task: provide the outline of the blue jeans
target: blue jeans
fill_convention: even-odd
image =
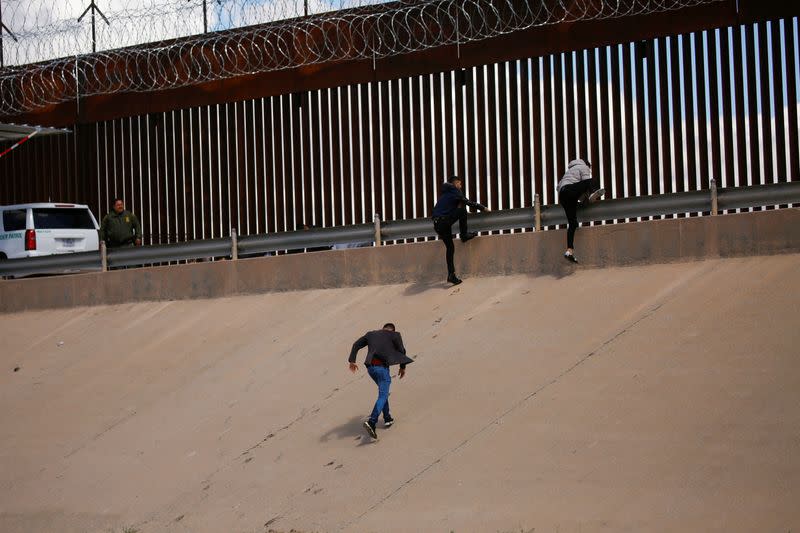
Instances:
[[[391,377],[388,367],[373,365],[367,367],[368,373],[378,387],[378,397],[371,414],[369,420],[372,424],[376,424],[379,416],[382,411],[384,420],[391,420],[391,416],[389,410],[388,396],[391,383]]]

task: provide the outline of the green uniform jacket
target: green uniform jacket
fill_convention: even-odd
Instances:
[[[119,214],[112,210],[103,219],[100,230],[100,236],[101,240],[105,241],[108,247],[116,247],[132,245],[135,239],[141,239],[141,226],[136,216],[132,213],[126,210]]]

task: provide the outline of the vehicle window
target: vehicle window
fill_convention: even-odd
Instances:
[[[18,210],[7,210],[3,212],[3,228],[5,232],[18,231],[26,229],[26,209],[20,209]]]
[[[96,229],[88,210],[84,208],[33,208],[34,229]]]

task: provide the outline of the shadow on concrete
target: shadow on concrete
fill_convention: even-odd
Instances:
[[[586,268],[579,263],[575,264],[571,263],[564,259],[560,262],[554,264],[552,268],[546,271],[542,270],[534,272],[529,272],[528,276],[533,278],[546,277],[552,278],[558,280],[571,276],[577,271],[582,268]]]
[[[404,290],[404,295],[409,296],[417,295],[429,290],[436,289],[447,289],[453,286],[445,281],[431,282],[417,282],[410,285]]]
[[[356,416],[341,425],[333,428],[319,438],[321,442],[326,442],[335,439],[341,440],[346,439],[351,439],[359,445],[372,444],[372,439],[366,433],[362,424],[366,418],[362,416]]]
[[[547,274],[551,276],[556,279],[561,279],[573,275],[577,270],[581,268],[580,263],[576,264],[569,262],[565,259],[562,259],[561,262],[556,264],[551,272]]]

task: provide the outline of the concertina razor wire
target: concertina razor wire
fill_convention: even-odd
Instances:
[[[538,26],[589,20],[599,20],[656,13],[721,2],[723,0],[465,0],[402,0],[391,2],[371,0],[73,0],[45,4],[37,0],[0,0],[0,19],[4,26],[0,33],[0,115],[10,116],[87,96],[125,92],[145,92],[176,88],[239,76],[336,61],[381,58],[442,46],[469,43]]]

